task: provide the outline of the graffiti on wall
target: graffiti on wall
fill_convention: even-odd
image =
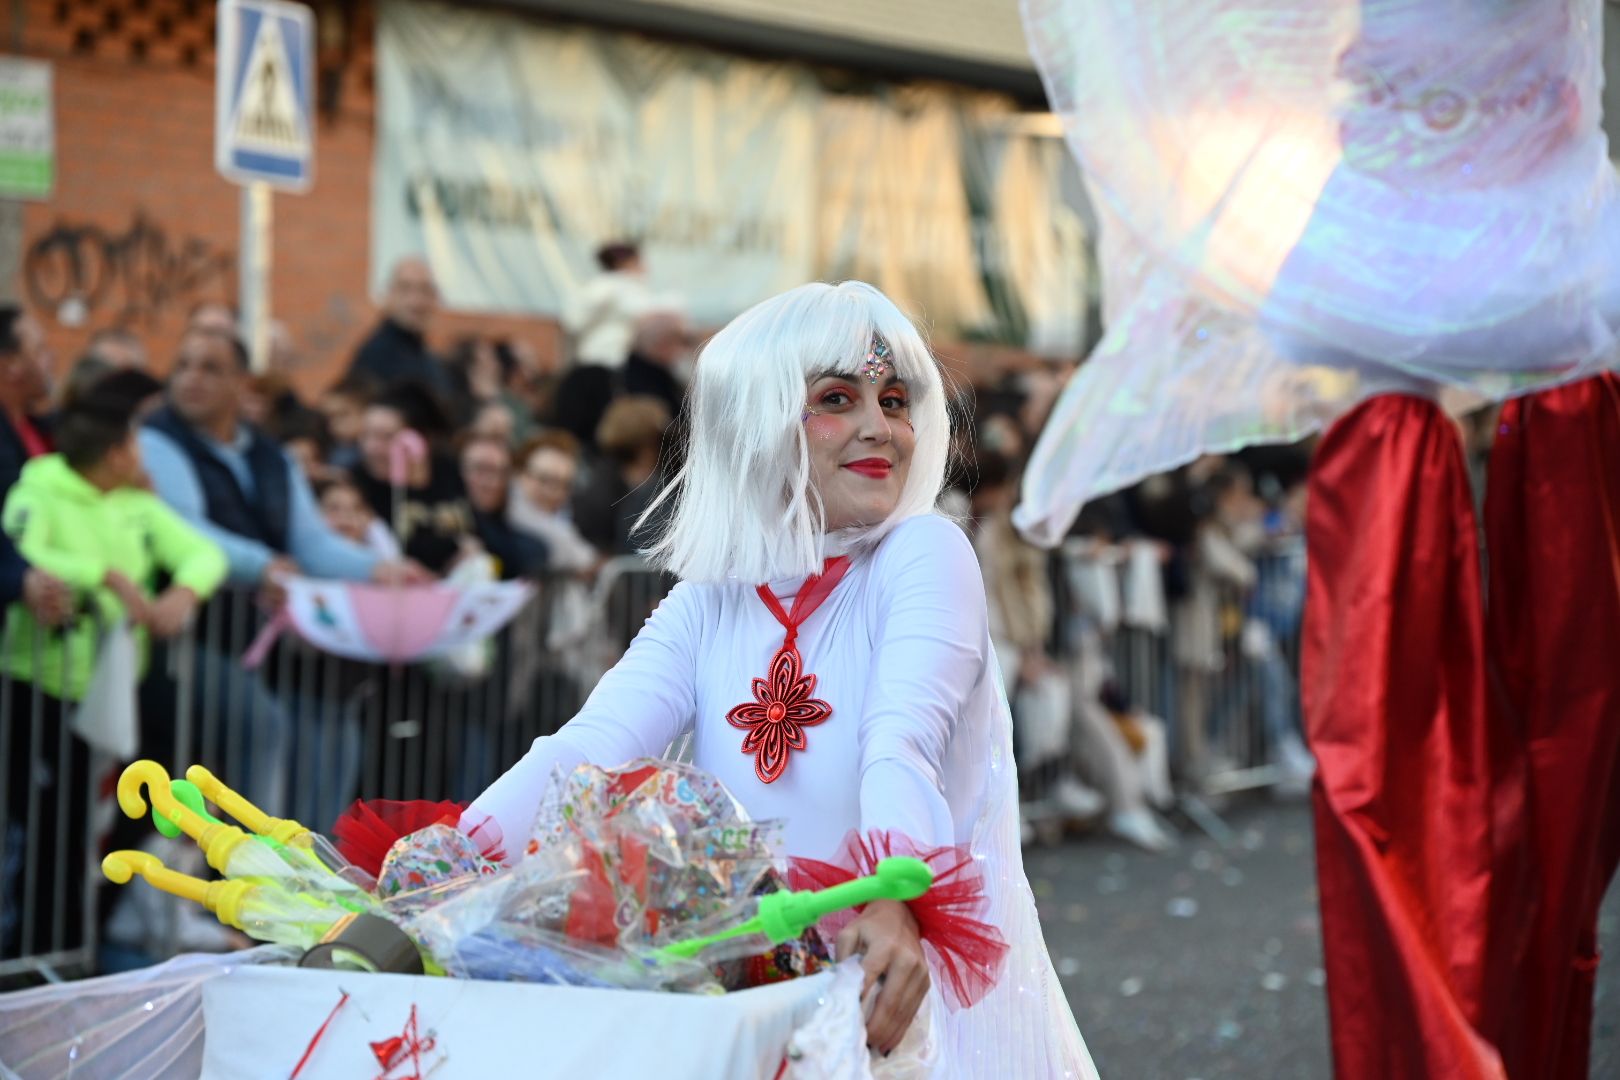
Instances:
[[[126,229],[114,232],[95,225],[60,220],[28,244],[21,269],[29,300],[41,311],[53,313],[61,325],[80,326],[93,315],[98,322],[123,326],[150,324],[174,308],[205,299],[232,299],[236,293],[236,254],[200,236],[176,236],[139,209]]]

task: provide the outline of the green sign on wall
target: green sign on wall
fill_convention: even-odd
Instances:
[[[54,131],[52,101],[51,65],[47,62],[6,57],[0,59],[0,198],[42,199],[50,197],[54,181]]]

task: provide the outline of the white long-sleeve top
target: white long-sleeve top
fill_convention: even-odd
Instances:
[[[980,865],[990,901],[985,920],[1000,928],[1010,947],[1008,968],[996,987],[974,1007],[944,1017],[943,1076],[1092,1077],[1096,1074],[1047,956],[1020,856],[1010,717],[990,640],[983,581],[970,543],[958,525],[930,514],[902,522],[872,551],[856,557],[842,581],[800,628],[797,640],[805,671],[817,676],[814,694],[833,709],[827,721],[807,728],[808,750],[792,752],[784,773],[770,785],[756,777],[753,757],[739,751],[745,732],[724,719],[731,707],[752,700],[751,680],[763,677],[785,634],[750,584],[678,585],[659,606],[618,664],[605,675],[578,715],[556,734],[536,740],[529,753],[471,804],[470,819],[494,816],[506,837],[526,837],[553,770],[587,762],[611,767],[641,755],[660,755],[679,734],[693,733],[693,762],[724,782],[755,820],[782,819],[788,854],[833,859],[850,830],[895,830],[923,845],[968,844]],[[801,581],[772,583],[787,611]]]
[[[662,297],[654,292],[642,274],[624,271],[601,273],[586,283],[568,303],[563,313],[563,325],[576,339],[574,352],[577,363],[619,368],[623,366],[632,346],[637,320],[656,310],[679,310],[680,304],[672,297]]]
[[[808,750],[792,752],[784,773],[770,785],[757,779],[753,756],[739,750],[746,733],[724,719],[732,707],[752,700],[751,681],[764,676],[786,633],[750,585],[677,585],[572,721],[555,735],[538,739],[529,753],[473,803],[472,812],[494,816],[506,836],[528,836],[539,800],[554,769],[588,762],[610,767],[639,756],[659,756],[680,734],[693,732],[693,762],[725,783],[755,820],[782,818],[790,854],[831,858],[851,829],[897,829],[930,846],[968,841],[955,822],[971,827],[976,807],[949,804],[945,771],[980,770],[983,764],[953,760],[952,736],[970,709],[981,711],[997,690],[990,668],[984,591],[971,547],[959,528],[944,518],[923,517],[902,523],[873,553],[856,559],[841,582],[799,630],[797,644],[807,672],[817,676],[814,694],[833,708],[826,722],[806,728]],[[790,609],[800,581],[772,583],[785,609]]]

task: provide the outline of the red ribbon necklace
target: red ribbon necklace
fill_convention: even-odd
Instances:
[[[783,775],[791,751],[807,749],[806,727],[820,724],[831,716],[831,705],[813,696],[818,677],[802,672],[802,660],[795,644],[799,627],[829,596],[850,566],[847,555],[826,560],[822,574],[809,577],[795,598],[790,612],[784,611],[781,603],[767,585],[757,586],[757,592],[773,616],[786,630],[784,641],[770,663],[767,679],[752,679],[753,701],[736,706],[725,715],[729,724],[747,731],[741,745],[742,753],[755,755],[755,771],[761,782],[769,784]]]

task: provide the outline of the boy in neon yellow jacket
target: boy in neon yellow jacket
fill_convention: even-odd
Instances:
[[[64,581],[84,599],[80,617],[60,633],[43,629],[24,607],[15,604],[7,611],[5,642],[0,663],[13,678],[34,684],[51,697],[72,701],[82,700],[93,670],[98,634],[126,616],[135,625],[143,667],[147,632],[165,638],[180,633],[196,609],[223,581],[227,567],[224,552],[143,487],[144,475],[131,419],[141,391],[158,385],[143,374],[120,374],[100,382],[91,393],[63,410],[56,433],[57,453],[30,460],[6,500],[0,520],[27,560]],[[149,595],[161,571],[171,582],[155,599]]]

